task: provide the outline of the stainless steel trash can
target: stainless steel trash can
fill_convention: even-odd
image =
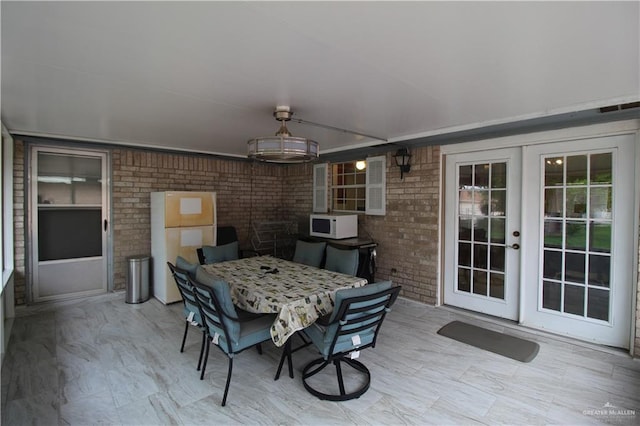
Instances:
[[[147,301],[149,298],[149,279],[150,257],[148,256],[138,255],[140,256],[132,256],[127,258],[128,267],[127,271],[126,294],[125,302],[132,304],[141,303]]]

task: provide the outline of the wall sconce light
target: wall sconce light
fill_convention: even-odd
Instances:
[[[394,156],[396,164],[400,169],[401,173],[401,181],[403,178],[403,174],[410,172],[410,161],[411,155],[407,148],[402,148],[397,150],[396,154]]]

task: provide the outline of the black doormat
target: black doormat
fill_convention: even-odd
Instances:
[[[463,343],[523,362],[529,362],[534,359],[539,350],[539,344],[523,339],[490,330],[459,321],[454,321],[439,329],[438,334],[448,337]]]

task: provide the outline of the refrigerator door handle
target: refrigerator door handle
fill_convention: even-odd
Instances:
[[[104,223],[103,228],[104,226],[104,231],[107,231],[108,223],[107,219],[104,219]]]

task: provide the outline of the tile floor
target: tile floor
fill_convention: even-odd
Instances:
[[[376,348],[363,351],[360,358],[372,372],[371,388],[359,399],[340,403],[319,401],[305,391],[299,376],[304,365],[317,356],[309,347],[294,354],[295,379],[285,375],[278,381],[273,380],[281,349],[266,344],[262,357],[253,349],[236,357],[227,407],[220,406],[227,366],[226,358],[213,347],[205,380],[200,381],[196,367],[199,348],[199,334],[191,329],[184,354],[178,351],[183,328],[180,304],[165,306],[154,299],[138,305],[124,304],[124,293],[114,293],[94,298],[19,309],[1,372],[2,425],[87,425],[92,424],[154,425],[289,424],[293,425],[368,424],[536,425],[541,424],[640,424],[640,360],[630,358],[626,353],[558,338],[446,308],[436,308],[400,298],[384,323]],[[439,328],[456,318],[540,342],[540,354],[530,363],[522,363],[471,347],[436,334]]]

